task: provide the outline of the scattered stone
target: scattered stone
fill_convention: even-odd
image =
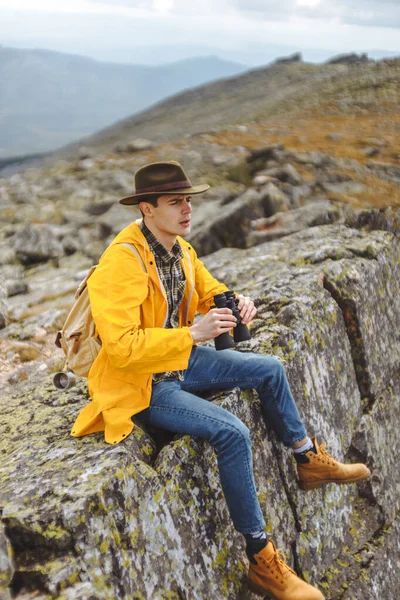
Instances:
[[[370,160],[366,165],[371,171],[382,179],[388,181],[393,181],[396,183],[400,183],[400,167],[392,163]]]
[[[284,144],[272,144],[252,151],[251,152],[247,159],[247,162],[250,163],[260,159],[267,160],[271,160],[269,159],[280,161],[282,154],[284,151]]]
[[[372,137],[368,138],[367,138],[366,142],[371,145],[376,145],[374,146],[382,147],[387,145],[387,142],[378,138]]]
[[[149,150],[153,148],[155,144],[151,141],[147,139],[143,138],[138,138],[126,144],[118,144],[115,148],[116,153],[131,153]]]
[[[140,216],[136,207],[128,207],[115,202],[109,210],[97,218],[97,222],[102,228],[102,232],[101,237],[104,238],[111,234],[116,234]]]
[[[6,327],[8,319],[8,310],[6,300],[7,296],[7,292],[4,280],[4,276],[0,275],[0,329]]]
[[[313,193],[313,189],[311,185],[306,184],[298,185],[294,186],[287,183],[280,184],[281,191],[289,198],[290,202],[290,208],[293,209],[299,208],[300,205],[305,201],[313,202],[315,198],[316,201],[320,199],[319,197],[310,198]]]
[[[96,164],[94,160],[90,158],[86,158],[77,162],[77,169],[82,171],[86,171],[90,170],[94,168]]]
[[[297,162],[303,164],[310,164],[316,167],[333,166],[335,165],[335,160],[330,156],[318,151],[313,151],[309,152],[292,152],[290,156]]]
[[[235,125],[235,130],[241,133],[247,133],[249,131],[248,126],[244,125],[237,125],[236,127]]]
[[[90,215],[94,216],[98,216],[103,214],[107,212],[116,202],[112,199],[108,200],[104,200],[100,202],[91,202],[87,204],[84,208],[85,212],[86,212]]]
[[[304,182],[301,177],[293,165],[287,163],[282,166],[274,168],[269,169],[262,174],[264,174],[277,179],[283,182],[286,182],[292,185],[300,185]]]
[[[63,255],[63,249],[61,243],[54,237],[51,226],[45,225],[40,225],[32,224],[24,227],[14,236],[14,249],[18,260],[24,265],[30,265],[42,262],[46,262],[50,259],[59,257]]]
[[[81,250],[81,247],[78,239],[74,236],[65,236],[62,240],[62,245],[63,251],[65,255],[69,255],[73,254],[78,251]]]
[[[363,154],[368,157],[372,157],[376,156],[380,154],[380,149],[376,147],[368,147],[363,150]]]
[[[212,164],[215,166],[220,166],[228,163],[232,161],[232,157],[236,161],[235,157],[233,157],[229,155],[225,155],[219,154],[221,155],[217,155],[212,158]]]
[[[320,183],[321,186],[325,191],[339,194],[348,195],[356,195],[361,194],[367,190],[367,186],[359,182],[353,181],[344,181],[339,183],[330,183],[326,182],[324,183]]]
[[[94,148],[90,148],[85,146],[81,146],[78,151],[79,158],[83,160],[84,159],[91,158],[95,156],[96,155],[96,151]]]
[[[326,136],[328,140],[333,141],[338,141],[342,140],[342,135],[335,133],[331,133]]]
[[[260,173],[253,178],[252,184],[257,187],[263,186],[269,182],[277,183],[277,179],[271,176],[262,174]]]

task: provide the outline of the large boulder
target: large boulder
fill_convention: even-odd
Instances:
[[[271,182],[269,182],[259,190],[250,188],[237,198],[227,204],[222,203],[212,208],[212,214],[210,219],[206,219],[201,227],[195,230],[190,239],[199,254],[205,255],[225,247],[245,248],[248,244],[248,235],[252,228],[252,222],[257,219],[270,216],[281,211],[288,211],[290,204],[290,200],[280,189]]]
[[[306,494],[297,486],[294,460],[289,451],[282,447],[264,419],[256,393],[235,391],[208,398],[238,415],[251,430],[255,476],[261,505],[267,519],[267,528],[304,578],[320,584],[329,599],[394,598],[400,561],[398,545],[399,483],[393,450],[399,443],[400,362],[398,328],[400,309],[400,242],[392,232],[377,230],[369,232],[337,224],[316,227],[249,249],[224,248],[204,259],[213,274],[231,287],[256,299],[260,310],[251,327],[253,338],[236,349],[277,355],[286,366],[291,387],[309,431],[328,443],[331,453],[341,459],[362,459],[374,470],[371,479],[358,486],[330,486]],[[207,443],[184,435],[161,441],[157,433],[137,426],[127,440],[117,446],[106,446],[101,433],[74,440],[68,433],[80,408],[89,400],[84,382],[62,394],[52,388],[50,375],[32,377],[1,396],[0,450],[4,458],[0,465],[0,504],[5,535],[14,553],[12,584],[14,598],[103,599],[125,598],[251,600],[246,584],[247,565],[242,536],[234,531],[221,490],[215,454]]]

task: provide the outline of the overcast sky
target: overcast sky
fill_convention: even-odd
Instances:
[[[155,64],[195,55],[214,53],[248,64],[263,64],[280,55],[299,49],[307,60],[321,60],[338,53],[356,51],[385,51],[389,54],[400,55],[400,0],[196,0],[88,0],[0,0],[0,45],[19,47],[38,47],[85,55],[104,60]]]

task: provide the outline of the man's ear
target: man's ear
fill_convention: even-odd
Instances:
[[[139,207],[141,211],[144,216],[150,216],[152,213],[152,208],[153,208],[151,204],[144,201],[143,201],[139,203]]]

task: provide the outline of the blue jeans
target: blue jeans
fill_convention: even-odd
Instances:
[[[253,388],[257,390],[267,421],[272,425],[280,440],[289,447],[306,437],[306,430],[300,417],[287,380],[284,368],[279,360],[274,357],[230,350],[217,351],[213,348],[193,346],[188,368],[184,374],[184,381],[162,381],[154,385],[149,408],[136,415],[141,422],[177,433],[194,435],[206,439],[216,450],[222,488],[235,529],[243,534],[263,530],[265,524],[257,496],[254,479],[251,446],[249,431],[242,421],[225,409],[193,394],[194,392],[238,387],[242,389]]]

